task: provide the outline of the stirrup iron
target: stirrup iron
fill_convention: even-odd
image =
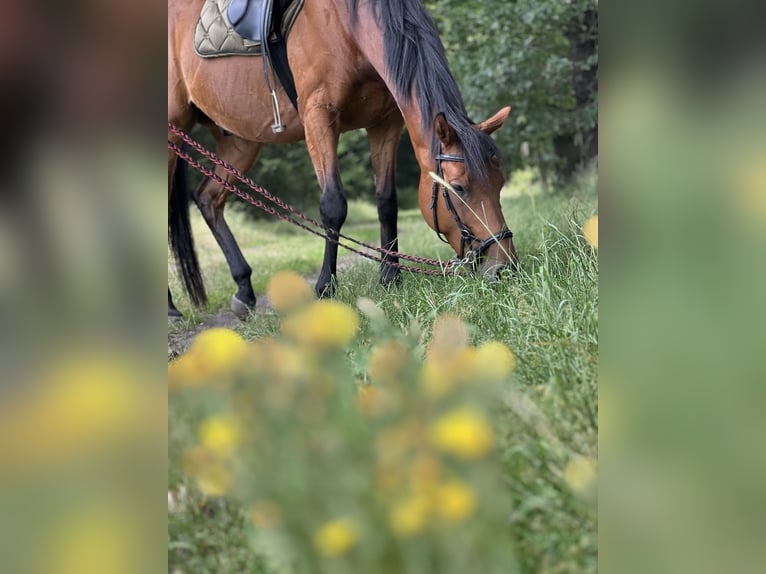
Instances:
[[[272,88],[271,94],[274,117],[274,123],[271,128],[273,133],[282,133],[286,130],[286,126],[282,123],[276,91]]]

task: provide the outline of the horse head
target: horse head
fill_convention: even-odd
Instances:
[[[474,271],[492,279],[504,268],[516,266],[518,259],[511,233],[506,224],[500,204],[500,193],[504,179],[496,146],[489,135],[501,127],[511,111],[507,106],[485,121],[469,127],[475,133],[460,133],[448,121],[444,114],[437,114],[434,121],[434,172],[446,185],[436,179],[421,177],[419,193],[421,212],[428,223],[444,241],[450,244],[460,259],[467,259],[472,265]]]

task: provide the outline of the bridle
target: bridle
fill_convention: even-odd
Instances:
[[[439,239],[446,243],[450,243],[443,235],[439,229],[436,205],[440,187],[447,209],[460,230],[461,238],[459,258],[472,263],[479,259],[490,246],[505,239],[514,237],[512,231],[506,227],[498,233],[490,235],[487,239],[481,240],[462,221],[453,203],[447,188],[435,180],[432,187],[432,196],[430,207],[433,214],[433,227]],[[444,154],[440,152],[435,157],[435,172],[441,179],[443,175],[441,163],[445,161],[465,163],[465,159],[462,155]],[[474,248],[470,249],[477,241],[478,245]],[[465,247],[469,247],[467,253]]]

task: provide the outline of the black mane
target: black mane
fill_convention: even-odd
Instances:
[[[409,105],[414,93],[420,111],[423,130],[431,129],[436,115],[441,111],[455,131],[462,145],[467,171],[476,177],[485,174],[491,158],[500,154],[492,138],[476,128],[468,116],[458,87],[449,69],[444,49],[434,22],[420,0],[368,0],[377,23],[383,32],[386,70],[394,84],[397,98]],[[360,0],[348,0],[352,25],[357,21]],[[434,133],[432,141],[432,155],[438,153],[439,142]]]

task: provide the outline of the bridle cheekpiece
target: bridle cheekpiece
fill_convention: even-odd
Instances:
[[[459,259],[472,264],[479,259],[490,246],[505,239],[514,237],[512,231],[506,227],[498,233],[492,235],[481,241],[471,230],[468,226],[463,223],[452,201],[449,189],[435,179],[432,188],[432,197],[430,206],[433,216],[433,228],[440,240],[449,243],[440,230],[438,222],[436,205],[439,191],[441,188],[446,207],[459,229],[461,236]],[[435,157],[435,172],[439,179],[443,177],[441,162],[445,161],[465,163],[465,159],[462,155],[444,154],[440,152]],[[475,248],[471,247],[478,242]],[[465,251],[467,246],[469,250]]]

